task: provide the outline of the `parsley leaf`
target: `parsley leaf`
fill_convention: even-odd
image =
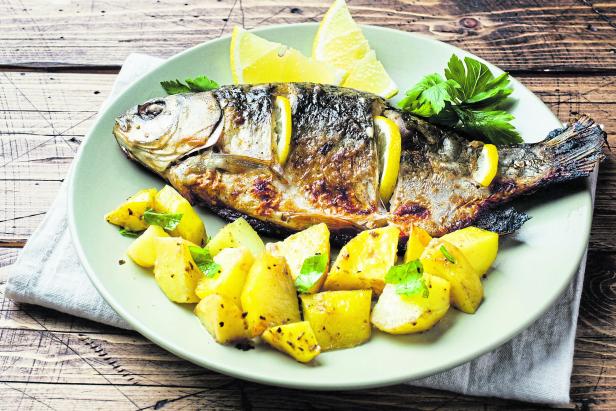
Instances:
[[[456,93],[455,89],[460,87],[454,80],[444,80],[439,74],[436,73],[426,76],[410,90],[406,94],[399,104],[411,112],[424,117],[428,117],[433,116],[441,112],[444,107],[446,102],[451,102]]]
[[[426,299],[429,295],[429,291],[427,286],[423,277],[423,266],[419,260],[415,260],[404,264],[392,266],[389,270],[385,277],[385,283],[395,284],[396,292],[398,294],[406,296],[410,296],[420,294]]]
[[[520,135],[511,123],[513,116],[505,111],[499,110],[512,92],[508,72],[495,77],[486,65],[474,59],[467,57],[462,60],[454,54],[450,59],[444,71],[445,80],[437,73],[427,75],[408,92],[405,98],[400,101],[399,106],[404,110],[426,118],[433,123],[452,128],[468,135],[473,139],[486,139],[496,144],[502,145],[522,142]]]
[[[208,249],[195,246],[189,246],[189,250],[193,259],[199,268],[204,274],[208,278],[214,278],[217,274],[221,272],[222,268],[219,264],[214,261]]]
[[[143,232],[139,232],[128,230],[124,228],[123,228],[118,232],[123,236],[132,238],[136,238],[139,237],[142,233]]]
[[[453,256],[448,252],[447,248],[443,245],[441,245],[439,249],[439,250],[445,257],[450,263],[455,264],[455,260]]]
[[[219,87],[218,83],[210,79],[207,76],[203,75],[191,79],[189,78],[185,79],[185,84],[178,80],[162,81],[160,83],[165,90],[169,95],[190,92],[201,92],[215,89]]]
[[[179,213],[162,213],[156,212],[151,209],[145,211],[143,216],[146,223],[153,225],[158,225],[165,229],[170,231],[175,229],[181,220],[183,214]]]
[[[319,254],[306,258],[303,263],[299,274],[295,281],[295,285],[298,291],[302,293],[307,293],[321,277],[327,268],[328,258],[324,255]]]

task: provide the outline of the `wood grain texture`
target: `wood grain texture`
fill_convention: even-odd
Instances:
[[[44,2],[33,0],[8,0],[0,3],[0,23],[3,46],[0,50],[0,63],[7,67],[87,67],[114,71],[129,53],[138,52],[154,54],[166,57],[204,41],[229,33],[235,24],[248,28],[270,24],[316,21],[323,15],[330,2],[325,0],[306,2],[296,0],[283,3],[273,0],[231,0],[213,1],[134,0],[129,3],[117,1],[96,1],[86,2],[75,0]],[[465,1],[443,0],[421,1],[392,1],[351,0],[350,6],[357,22],[422,33],[466,49],[508,70],[523,71],[578,71],[595,72],[616,70],[616,3],[609,1],[571,0],[525,0],[505,1],[485,0]]]

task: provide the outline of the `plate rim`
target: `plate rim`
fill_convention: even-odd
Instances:
[[[83,152],[95,131],[99,128],[105,114],[120,99],[131,92],[134,85],[164,65],[189,53],[196,49],[210,44],[227,41],[232,35],[228,34],[198,44],[173,55],[146,71],[132,82],[120,93],[114,97],[109,97],[100,108],[98,117],[89,130],[79,148],[68,174],[68,223],[71,236],[80,261],[84,268],[92,284],[114,311],[143,336],[160,347],[181,358],[199,366],[233,377],[259,383],[288,388],[317,390],[321,391],[354,390],[388,386],[437,374],[457,367],[496,349],[507,343],[532,325],[551,308],[571,282],[578,270],[588,247],[593,213],[591,189],[587,177],[584,192],[590,199],[590,207],[585,207],[584,213],[586,228],[583,234],[585,247],[581,247],[575,259],[576,265],[570,270],[562,284],[552,298],[543,301],[540,308],[520,326],[505,333],[499,342],[483,346],[457,358],[452,362],[420,372],[399,374],[383,378],[377,375],[372,381],[356,382],[340,382],[335,385],[323,385],[316,381],[298,383],[270,375],[266,375],[213,363],[175,346],[158,337],[156,331],[142,325],[129,311],[125,309],[106,288],[89,261],[78,233],[75,210],[77,191],[75,183],[75,174],[80,167]],[[502,71],[499,67],[463,49],[420,33],[411,32],[373,25],[359,25],[364,29],[382,31],[414,37],[418,37],[435,44],[451,47],[458,53],[471,55],[476,59]],[[289,28],[300,26],[319,26],[316,22],[268,25],[248,30],[254,32],[274,30],[284,27]],[[511,75],[515,87],[522,87],[530,92],[529,96],[548,107],[539,97]],[[549,112],[558,123],[562,123],[548,106]]]

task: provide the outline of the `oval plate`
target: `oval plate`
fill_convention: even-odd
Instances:
[[[157,287],[151,273],[128,261],[120,267],[118,259],[127,259],[124,252],[132,240],[119,235],[117,228],[105,222],[103,216],[129,195],[145,187],[162,187],[164,182],[124,157],[111,133],[115,117],[134,105],[164,93],[159,84],[161,80],[191,77],[204,73],[222,84],[231,83],[228,49],[231,40],[227,37],[202,44],[177,55],[137,80],[105,109],[81,146],[70,182],[69,197],[70,229],[81,260],[93,283],[111,306],[142,335],[176,355],[207,368],[240,378],[268,384],[308,389],[355,389],[392,384],[432,374],[457,366],[501,345],[533,323],[555,301],[575,273],[587,243],[591,219],[591,196],[586,183],[554,189],[517,203],[533,217],[515,237],[501,242],[501,251],[490,275],[484,282],[486,299],[476,314],[467,316],[453,309],[431,332],[410,336],[391,336],[375,331],[370,342],[356,348],[323,353],[312,366],[301,365],[285,355],[263,346],[247,352],[216,344],[192,313],[192,305],[181,305],[170,302]],[[366,25],[363,30],[383,64],[402,90],[409,88],[425,74],[443,71],[452,52],[464,57],[470,54],[447,44],[419,35]],[[550,130],[562,125],[539,98],[513,79],[515,105],[512,109],[523,137],[528,142],[542,140]],[[309,54],[317,24],[301,24],[268,27],[255,31],[267,39],[285,43]],[[201,208],[200,214],[210,234],[216,233],[225,222]],[[495,73],[501,70],[488,64]]]

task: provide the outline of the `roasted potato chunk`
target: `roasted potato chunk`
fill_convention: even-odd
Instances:
[[[181,213],[182,217],[178,225],[171,233],[172,236],[179,236],[199,246],[204,246],[207,237],[204,225],[200,218],[188,201],[178,193],[175,189],[167,185],[157,193],[154,199],[154,203],[153,207],[155,211],[169,213]]]
[[[175,302],[182,303],[194,303],[199,301],[198,297],[195,293],[195,288],[203,275],[194,261],[188,248],[190,244],[185,239],[174,237],[158,237],[154,239],[156,258],[154,269],[154,274],[156,282],[169,299]]]
[[[499,238],[497,233],[470,226],[445,235],[442,239],[449,242],[458,248],[464,255],[469,262],[475,269],[480,276],[483,276],[489,269],[495,260],[498,252]]]
[[[235,304],[241,308],[241,295],[247,275],[254,260],[251,252],[244,248],[225,248],[212,259],[221,266],[221,270],[215,277],[209,278],[204,276],[199,282],[195,291],[198,297],[202,299],[211,294],[218,294],[232,299]]]
[[[213,256],[219,253],[223,248],[245,247],[252,253],[255,258],[260,256],[264,252],[265,247],[263,242],[258,234],[244,218],[239,218],[224,227],[210,240],[206,246]]]
[[[294,281],[300,274],[304,261],[308,258],[315,255],[322,255],[326,256],[328,263],[330,256],[330,244],[329,239],[330,233],[326,224],[321,223],[287,237],[284,241],[267,244],[266,249],[273,255],[285,257],[291,275]],[[306,293],[314,293],[319,291],[326,277],[328,270],[326,270],[321,277]]]
[[[261,336],[262,339],[274,348],[289,355],[299,362],[305,363],[309,362],[317,356],[321,351],[313,331],[308,321],[303,321],[272,327],[266,330]]]
[[[246,319],[251,335],[256,336],[261,335],[267,328],[277,325],[300,321],[300,315],[296,291],[284,258],[275,256],[265,252],[254,262],[247,276],[241,296],[241,305],[246,315]]]
[[[409,237],[406,246],[406,250],[404,256],[404,261],[405,263],[419,259],[423,251],[432,239],[432,237],[423,229],[417,226],[413,225],[409,234]]]
[[[407,334],[425,331],[431,328],[446,314],[450,306],[450,285],[448,281],[440,277],[424,274],[424,280],[428,289],[428,297],[418,294],[407,296],[397,294],[395,285],[387,284],[372,311],[371,322],[378,329],[391,334]]]
[[[481,303],[483,296],[483,290],[480,278],[476,271],[470,264],[463,254],[457,247],[446,241],[441,239],[433,239],[425,249],[420,259],[425,272],[446,279],[451,284],[451,300],[454,306],[460,310],[467,313],[474,313]]]
[[[145,211],[153,207],[154,198],[156,194],[156,189],[152,188],[138,191],[138,192],[130,197],[123,203],[105,216],[105,220],[110,223],[122,227],[127,230],[134,231],[141,231],[146,229],[148,225],[143,219],[143,215]]]
[[[231,298],[216,294],[210,294],[200,301],[195,307],[194,312],[207,330],[218,343],[225,344],[249,338],[248,337],[247,326],[243,317],[240,308],[235,304]]]
[[[385,285],[384,277],[396,260],[399,230],[395,225],[366,231],[359,234],[342,248],[329,273],[324,285],[325,290],[348,290],[371,289],[379,296]]]
[[[333,291],[301,295],[304,319],[310,322],[322,351],[352,347],[361,344],[369,339],[371,334],[370,314],[372,290],[354,290],[352,291]]]
[[[169,237],[169,236],[162,227],[155,225],[150,225],[138,238],[133,241],[127,250],[127,255],[137,264],[146,268],[150,268],[154,266],[156,258],[156,250],[154,242],[155,238],[162,237]]]

